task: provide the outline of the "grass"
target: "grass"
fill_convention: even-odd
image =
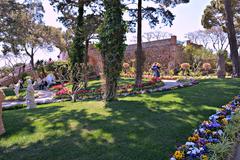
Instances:
[[[96,80],[91,80],[88,82],[88,86],[87,89],[96,89],[101,87],[101,83],[102,83],[100,79]],[[135,83],[135,79],[133,78],[126,78],[122,77],[118,82],[119,87],[120,86],[128,84],[133,84]],[[72,88],[72,84],[67,85],[66,87],[70,89]],[[150,80],[148,79],[143,79],[143,82],[147,82]]]
[[[20,110],[4,111],[4,120],[7,133],[0,138],[0,160],[30,160],[34,159],[39,160],[129,160],[167,160],[174,151],[177,144],[185,143],[186,139],[198,125],[216,111],[217,108],[231,100],[232,97],[240,93],[240,79],[236,80],[227,79],[225,80],[204,80],[197,86],[171,91],[121,98],[117,101],[106,104],[97,101],[81,102],[77,103],[65,102],[38,106],[38,108],[31,110]]]

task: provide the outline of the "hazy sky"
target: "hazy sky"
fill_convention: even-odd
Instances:
[[[202,29],[201,22],[201,17],[205,8],[210,2],[210,0],[190,0],[190,3],[186,4],[177,5],[175,8],[171,9],[171,10],[175,16],[176,15],[174,22],[173,20],[173,24],[170,28],[166,26],[161,28],[157,27],[154,30],[166,31],[171,33],[177,36],[179,40],[184,40],[184,36],[186,33]],[[56,21],[57,17],[58,16],[56,12],[54,12],[52,8],[49,4],[48,0],[44,0],[44,7],[46,12],[45,17],[45,21],[47,25],[58,26],[62,26],[61,23]],[[144,22],[146,23],[143,23],[143,32],[147,32],[152,31],[150,27],[149,28],[148,23]],[[128,34],[127,37],[129,43],[133,35],[136,35],[134,34]]]

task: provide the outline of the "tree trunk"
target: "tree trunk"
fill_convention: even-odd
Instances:
[[[135,85],[139,86],[142,82],[143,69],[144,59],[142,48],[142,0],[138,0],[138,11],[137,15],[138,13],[137,22],[137,49],[135,53],[136,61],[136,74]]]
[[[30,59],[30,63],[33,70],[34,70],[34,56],[35,55],[31,54]]]
[[[84,89],[88,88],[87,87],[88,79],[88,69],[87,71],[88,65],[88,52],[89,44],[89,40],[87,37],[86,41],[86,45],[85,43],[86,47],[85,50],[84,65]]]
[[[116,99],[117,93],[117,80],[113,78],[115,77],[108,77],[110,76],[106,77],[105,78],[105,89],[104,87],[105,91],[104,98],[106,101],[111,101]]]
[[[218,54],[217,63],[217,77],[220,78],[225,78],[226,74],[225,67],[225,59],[224,54]]]
[[[233,76],[236,77],[240,77],[240,65],[238,57],[238,49],[236,37],[236,33],[233,20],[233,14],[231,0],[224,0],[224,3],[226,15],[227,20],[228,36],[230,47],[230,54],[233,65]]]
[[[4,132],[5,134],[5,130],[2,117],[2,103],[4,99],[5,95],[4,97],[4,94],[2,90],[0,90],[0,134],[1,136]]]
[[[78,64],[83,63],[84,59],[84,35],[83,31],[84,19],[83,14],[84,16],[84,2],[83,0],[79,0],[78,3],[78,8],[77,25],[75,31],[75,37],[73,41],[74,49],[74,50],[71,61],[72,69],[72,75],[71,75],[73,87],[72,88],[73,95],[72,98],[75,103],[77,96],[74,92],[77,90],[79,82],[77,72],[79,71],[75,71],[78,69],[75,66],[75,64]]]

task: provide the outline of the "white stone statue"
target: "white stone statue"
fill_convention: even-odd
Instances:
[[[19,79],[18,83],[14,86],[14,91],[16,96],[19,96],[20,85],[21,81]]]
[[[26,96],[26,100],[27,108],[28,109],[36,108],[36,106],[34,94],[34,90],[31,79],[28,79],[27,82],[28,84],[26,92],[27,92]]]
[[[48,87],[53,84],[55,83],[55,76],[52,74],[48,74],[46,78],[47,84],[48,82]]]

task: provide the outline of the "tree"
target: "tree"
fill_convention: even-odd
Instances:
[[[152,34],[154,38],[154,39],[159,40],[169,38],[173,35],[172,34],[167,32],[158,31],[154,31],[153,33],[152,31]]]
[[[72,41],[71,48],[69,54],[71,65],[71,69],[72,73],[71,76],[71,80],[73,85],[72,90],[73,93],[78,89],[79,83],[78,71],[76,70],[84,60],[85,51],[84,42],[85,38],[84,37],[84,8],[85,2],[82,0],[73,1],[69,0],[65,1],[54,0],[50,0],[52,6],[53,5],[59,11],[63,14],[63,16],[58,18],[60,19],[60,20],[65,26],[71,26],[74,32],[73,43]],[[76,94],[74,94],[73,102],[74,101],[76,101]],[[72,27],[71,25],[75,24]]]
[[[121,4],[120,0],[103,0],[104,5],[105,9],[104,16],[104,20],[99,29],[99,38],[100,42],[98,46],[100,50],[103,62],[104,81],[105,85],[105,89],[104,98],[106,101],[110,101],[116,99],[117,81],[120,76],[120,73],[122,69],[122,65],[123,61],[125,48],[127,46],[123,43],[125,42],[126,25],[122,18],[124,6]]]
[[[21,54],[25,54],[29,56],[32,68],[34,68],[34,56],[39,48],[48,48],[51,42],[46,40],[48,35],[49,37],[49,32],[48,28],[42,23],[43,9],[42,4],[38,1],[31,3],[27,3],[22,4],[18,3],[13,0],[1,3],[4,8],[4,12],[1,12],[0,13],[4,17],[0,19],[0,25],[4,28],[0,32],[1,32],[0,36],[0,40],[2,43],[2,50],[5,55],[11,53],[16,55]],[[11,8],[11,5],[16,6]],[[4,13],[7,11],[9,13]],[[31,11],[34,10],[35,12]]]
[[[223,31],[221,27],[213,27],[210,29],[206,30],[209,39],[212,45],[212,47],[217,55],[217,74],[218,78],[225,78],[226,72],[225,65],[225,61],[227,56],[227,52],[226,50],[229,45],[228,41],[228,37],[226,33]]]
[[[206,39],[208,39],[211,45],[211,48],[216,52],[221,51],[219,50],[224,51],[228,48],[229,44],[228,39],[228,35],[223,31],[221,27],[211,27],[213,28],[203,31],[206,32]]]
[[[186,34],[185,37],[191,41],[196,44],[200,44],[204,46],[206,49],[209,43],[209,38],[207,32],[202,30],[197,30],[199,31],[191,32]]]
[[[227,33],[228,33],[228,38],[230,43],[231,43],[230,47],[231,51],[230,56],[231,54],[231,58],[233,65],[233,70],[235,75],[239,77],[239,63],[237,50],[236,43],[236,34],[240,34],[238,33],[234,33],[234,29],[240,32],[239,28],[240,24],[240,18],[238,14],[236,13],[239,13],[240,5],[240,1],[236,0],[227,1],[223,0],[212,0],[210,4],[206,8],[202,17],[202,23],[203,27],[209,29],[213,27],[222,27],[223,31]]]
[[[98,14],[96,7],[95,9],[96,0],[79,0],[75,1],[67,0],[69,1],[50,0],[52,6],[53,5],[59,11],[63,14],[62,15],[59,19],[65,26],[73,30],[74,32],[73,41],[71,46],[71,50],[69,52],[71,62],[71,66],[74,67],[76,63],[81,64],[79,63],[84,63],[85,64],[85,68],[87,68],[88,56],[88,48],[90,40],[93,38],[93,34],[96,33],[96,30],[101,21],[100,20],[99,12]],[[72,73],[72,81],[74,85],[73,86],[72,91],[76,90],[77,84],[79,82],[75,81],[79,78],[74,78],[73,76],[77,74]],[[85,83],[84,87],[86,88],[87,86],[87,73],[86,71],[84,75]],[[89,9],[87,14],[84,14],[85,10],[85,8],[91,8]]]
[[[146,39],[144,40],[148,42],[155,40],[160,40],[169,38],[173,35],[171,33],[159,31],[155,31],[151,32],[147,32],[143,33],[142,38],[142,39]],[[131,37],[133,38],[131,41],[136,43],[137,41],[137,37],[135,36]]]
[[[142,0],[137,0],[137,8],[135,7],[128,7],[129,14],[131,18],[133,19],[129,21],[130,27],[130,31],[135,31],[134,27],[137,25],[137,49],[135,53],[136,61],[136,76],[135,85],[141,85],[142,81],[143,68],[144,60],[144,54],[142,48],[142,19],[144,18],[148,20],[151,27],[155,27],[156,25],[160,23],[159,16],[160,18],[161,16],[162,20],[161,22],[167,25],[172,25],[172,21],[174,20],[174,15],[168,10],[166,9],[169,7],[173,7],[181,3],[187,3],[190,1],[188,0],[178,0],[174,1],[170,0],[151,0],[151,2],[155,5],[151,6],[146,5],[148,6],[143,5]],[[136,2],[136,0],[131,0],[132,4]],[[148,1],[149,3],[149,0],[145,0]]]
[[[155,32],[147,32],[142,35],[142,38],[147,40],[149,42],[155,40],[159,40],[169,38],[173,35],[172,34],[167,32],[157,31],[153,31]]]
[[[194,45],[187,45],[184,49],[184,58],[185,62],[189,63],[191,65],[193,73],[194,72],[199,72],[203,63],[208,62],[210,63],[211,62],[214,60],[215,60],[215,55],[213,55],[211,51],[206,49],[202,47],[198,48],[193,46]]]
[[[236,35],[236,33],[234,25],[234,20],[233,15],[232,4],[230,0],[224,0],[224,5],[226,14],[227,24],[228,35],[229,39],[230,49],[231,53],[230,53],[233,64],[233,75],[236,77],[240,77],[240,67],[238,51]]]
[[[16,55],[12,54],[5,54],[7,55],[2,54],[1,56],[0,54],[0,59],[3,63],[4,61],[4,66],[7,68],[8,72],[7,72],[8,74],[4,76],[8,76],[10,80],[11,78],[11,83],[13,84],[17,83],[19,77],[21,73],[25,72],[24,67],[26,63],[27,59],[28,56],[23,54]]]

